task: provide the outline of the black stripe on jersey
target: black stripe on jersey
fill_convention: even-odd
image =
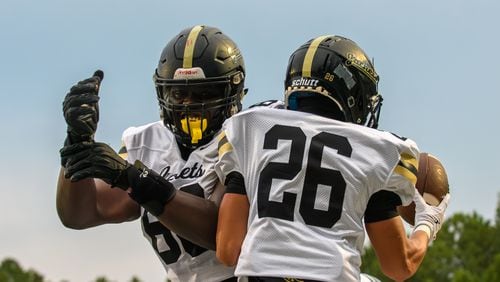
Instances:
[[[232,193],[237,194],[246,195],[246,191],[245,186],[244,179],[243,175],[238,172],[234,171],[227,175],[226,179],[224,184],[226,185],[226,193]]]
[[[265,100],[267,101],[260,102],[252,105],[247,108],[251,109],[249,108],[260,107],[266,107],[275,108],[284,109],[284,103],[279,100]]]
[[[118,152],[118,154],[122,159],[127,160],[128,154],[128,152],[124,143],[122,141],[122,144]]]
[[[394,172],[404,177],[414,185],[416,184],[417,179],[418,163],[416,158],[412,155],[406,153],[402,153],[400,157],[400,159],[397,166],[395,167]]]
[[[403,140],[401,141],[405,141],[408,139],[406,137],[397,135],[397,134],[390,132],[391,134],[399,139]]]
[[[218,144],[218,147],[219,149],[227,143],[228,143],[228,140],[226,135],[225,134],[220,137],[223,137],[219,140]]]
[[[232,150],[233,149],[227,138],[224,131],[217,137],[219,139],[218,146],[218,154],[219,158],[227,152]]]
[[[405,168],[410,171],[410,172],[416,176],[417,176],[417,167],[416,167],[410,163],[405,161],[406,160],[401,160],[398,162],[398,166],[401,166]]]
[[[126,146],[123,146],[119,149],[118,154],[123,154],[127,153],[127,151]]]

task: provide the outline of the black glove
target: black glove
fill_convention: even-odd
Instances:
[[[123,159],[112,149],[107,144],[95,142],[83,142],[65,146],[60,150],[61,156],[67,160],[67,165],[65,169],[65,177],[71,179],[71,181],[78,181],[85,178],[99,178],[114,187],[118,187],[124,190],[131,188],[130,197],[153,215],[158,216],[163,212],[165,204],[173,198],[177,190],[172,184],[161,176],[138,161],[133,166]]]
[[[70,89],[63,102],[63,111],[67,126],[67,131],[68,135],[64,145],[75,144],[84,141],[92,141],[97,128],[97,124],[99,119],[98,101],[99,101],[98,93],[101,82],[103,78],[103,73],[101,70],[97,70],[92,77],[79,82]]]
[[[84,141],[79,143],[64,146],[60,151],[61,159],[66,160],[65,177],[74,182],[87,178],[97,178],[101,179],[113,187],[117,187],[126,190],[130,187],[127,170],[134,167],[121,157],[108,145],[104,143],[94,142],[88,142]]]

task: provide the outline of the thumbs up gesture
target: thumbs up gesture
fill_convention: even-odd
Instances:
[[[99,114],[98,103],[99,99],[98,92],[104,75],[101,70],[97,70],[92,77],[86,79],[78,82],[77,84],[71,87],[70,91],[66,95],[63,102],[63,112],[67,125],[67,131],[68,135],[65,144],[73,144],[85,141],[93,141],[99,118]]]

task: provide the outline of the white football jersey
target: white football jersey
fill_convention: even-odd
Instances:
[[[123,134],[122,140],[126,150],[120,150],[120,154],[131,163],[138,160],[167,179],[178,189],[206,198],[210,196],[218,180],[214,170],[214,165],[217,159],[217,144],[213,143],[201,147],[191,153],[187,161],[183,160],[174,135],[164,126],[161,120],[144,126],[128,128]],[[144,236],[148,239],[166,269],[168,279],[172,281],[220,281],[234,276],[234,268],[225,267],[216,260],[215,252],[198,246],[176,235],[159,222],[157,218],[141,208],[142,215],[141,219]]]
[[[350,123],[341,122],[302,112],[261,108],[254,108],[241,113],[226,121],[219,137],[219,160],[215,168],[222,182],[231,171],[243,174],[246,192],[250,205],[247,235],[244,240],[235,273],[238,276],[290,277],[326,281],[360,281],[361,252],[364,240],[363,216],[371,195],[381,190],[392,191],[400,197],[404,206],[412,201],[415,188],[417,163],[419,152],[415,142],[389,133]]]

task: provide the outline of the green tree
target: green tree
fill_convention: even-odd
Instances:
[[[130,281],[131,282],[142,282],[142,280],[136,276],[133,276]]]
[[[98,277],[95,281],[96,282],[110,282],[110,280],[109,280],[105,277],[103,276]]]
[[[22,269],[22,268],[14,259],[8,258],[4,259],[0,265],[0,282],[16,282],[20,281],[25,282],[43,282],[43,276],[31,269],[26,271]]]
[[[37,272],[31,269],[25,270],[20,266],[18,262],[11,258],[6,258],[1,262],[0,267],[0,282],[50,282],[45,280],[43,276]],[[95,282],[112,282],[109,280],[104,276],[98,276],[95,280]],[[133,282],[139,282],[143,281],[136,276],[132,276],[132,278],[128,281]],[[61,280],[61,282],[70,282],[67,280]]]
[[[424,282],[443,282],[441,281],[464,282],[500,281],[500,200],[496,212],[495,224],[490,223],[475,212],[468,214],[459,213],[455,214],[449,219],[445,221],[438,237],[429,248],[423,262],[415,275],[407,281]],[[368,245],[363,256],[362,271],[378,277],[383,281],[390,281],[381,272],[376,257],[372,248]]]

